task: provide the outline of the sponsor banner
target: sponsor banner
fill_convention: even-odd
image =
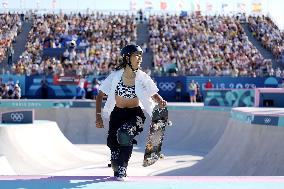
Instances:
[[[235,119],[236,120],[241,121],[246,123],[251,124],[252,120],[254,119],[254,115],[253,114],[249,114],[245,112],[236,111],[232,110],[231,113],[231,118]]]
[[[26,100],[24,101],[7,100],[3,101],[0,101],[0,108],[8,108],[27,109],[39,109],[44,108],[42,109],[49,108],[91,108],[95,107],[95,101],[91,100],[55,100],[51,101],[41,100]]]
[[[3,112],[1,118],[2,116],[1,121],[2,123],[6,123],[23,124],[29,124],[33,123],[34,117],[34,111],[32,110],[21,110],[19,111]]]
[[[214,89],[249,89],[271,87],[275,88],[280,87],[282,82],[281,78],[271,77],[264,78],[258,77],[255,78],[251,77],[213,77],[183,76],[178,76],[176,77],[152,77],[156,82],[159,89],[159,94],[166,98],[169,101],[175,101],[176,89],[177,83],[181,83],[182,87],[181,91],[182,95],[182,101],[188,101],[188,89],[189,83],[193,80],[197,82],[200,87],[201,94],[204,96],[205,95],[204,91],[206,83],[210,78]],[[76,93],[76,85],[79,79],[75,76],[65,76],[61,77],[43,76],[27,76],[5,75],[1,75],[5,83],[11,78],[15,83],[18,82],[21,88],[22,96],[29,98],[41,98],[42,94],[41,86],[41,82],[44,78],[47,81],[48,85],[47,89],[48,93],[48,98],[58,99],[67,98],[73,98]],[[94,76],[89,76],[87,79],[89,83],[93,80]],[[99,80],[103,80],[106,76],[101,76],[96,78]]]
[[[255,115],[254,118],[251,123],[254,124],[262,125],[271,126],[278,126],[278,121],[279,117],[269,116],[263,116]]]
[[[60,58],[63,54],[66,49],[67,48],[43,48],[43,51],[42,56],[45,57],[57,57],[59,60]],[[86,50],[86,48],[84,47],[77,46],[75,49],[75,51],[78,53],[87,51]],[[68,36],[68,37],[66,37],[62,43],[63,46],[67,46],[66,42],[67,43],[68,41],[72,41],[71,40],[70,38],[67,38],[72,36]],[[80,40],[78,40],[77,42],[79,45],[80,41]]]
[[[278,126],[280,127],[284,127],[284,116],[282,117],[281,115],[278,120]]]
[[[58,81],[54,81],[54,77],[50,76],[28,76],[30,77],[26,77],[25,87],[26,95],[24,95],[28,98],[38,98],[36,99],[42,98],[42,92],[43,94],[42,85],[42,80],[46,80],[48,84],[47,87],[47,98],[50,99],[69,99],[74,97],[76,93],[76,89],[77,85],[76,84],[72,84],[72,86],[69,82],[74,83],[78,82],[76,78],[71,78],[73,77],[68,78],[64,78],[64,80]],[[95,76],[89,76],[85,78],[90,84]],[[105,78],[105,76],[101,76],[99,77],[95,77],[99,80],[101,80]],[[59,84],[61,81],[61,83],[65,82],[67,84]]]
[[[75,96],[76,92],[76,86],[74,85],[54,85],[53,82],[53,77],[51,76],[46,76],[48,77],[42,76],[28,76],[30,77],[26,77],[26,97],[29,98],[43,98],[45,92],[46,98],[51,99],[73,98]],[[42,80],[46,80],[47,85],[43,89],[42,84]]]
[[[80,77],[76,75],[62,76],[55,75],[53,78],[53,84],[56,85],[77,85],[79,81],[80,78],[78,78]]]
[[[271,126],[284,126],[280,124],[278,123],[283,121],[282,117],[273,116],[257,115],[251,114],[246,112],[234,111],[235,110],[231,111],[231,118],[250,124],[260,125]]]
[[[228,90],[224,89],[225,90],[220,90],[210,89],[212,90],[205,91],[205,96],[204,105],[207,106],[219,106],[238,107],[252,107],[254,106],[254,102],[255,90],[251,89]]]
[[[158,88],[159,88],[159,94],[164,98],[169,101],[175,101],[177,83],[181,83],[182,87],[181,94],[182,92],[182,100],[187,100],[183,98],[185,98],[186,90],[186,77],[185,77],[179,76],[181,77],[155,77],[153,78],[156,83]]]
[[[188,87],[191,81],[193,80],[198,83],[200,87],[200,91],[203,97],[205,97],[205,86],[209,79],[211,80],[214,89],[249,89],[269,87],[276,88],[280,86],[282,82],[281,78],[271,77],[215,77],[211,77],[185,76],[181,76],[177,77],[154,77],[154,79],[157,83],[159,90],[159,94],[164,97],[169,101],[175,101],[176,88],[176,84],[179,80],[182,84],[182,100],[187,102],[189,98],[187,93],[189,92]]]

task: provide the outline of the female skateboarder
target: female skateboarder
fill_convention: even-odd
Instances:
[[[125,46],[121,51],[121,62],[116,68],[101,84],[99,93],[96,100],[96,128],[104,128],[102,117],[102,113],[105,117],[110,117],[107,144],[111,151],[111,165],[114,172],[114,176],[119,180],[125,180],[127,175],[126,172],[128,164],[133,148],[133,140],[135,136],[142,132],[144,123],[146,119],[142,110],[142,106],[148,114],[151,115],[156,102],[162,108],[166,106],[166,102],[158,93],[158,88],[151,78],[144,72],[139,69],[142,62],[142,54],[143,52],[140,46],[132,44]],[[101,112],[101,106],[102,100],[105,95],[107,95],[107,100],[105,104],[103,112]]]

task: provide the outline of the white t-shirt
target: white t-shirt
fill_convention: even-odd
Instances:
[[[135,92],[139,100],[139,104],[141,108],[144,108],[149,115],[151,115],[154,107],[155,107],[155,103],[152,99],[151,97],[159,91],[159,90],[153,80],[144,72],[140,70],[138,70],[136,74],[135,83]],[[105,117],[109,117],[115,106],[115,90],[121,78],[124,71],[124,69],[119,70],[111,72],[111,73],[102,83],[99,88],[102,92],[109,96],[108,97],[103,110],[103,116]]]

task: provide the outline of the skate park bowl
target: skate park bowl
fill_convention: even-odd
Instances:
[[[138,145],[134,147],[133,153],[128,166],[128,174],[132,176],[241,176],[276,176],[284,174],[284,168],[283,163],[284,157],[282,140],[284,136],[284,110],[280,108],[272,108],[246,107],[240,108],[218,107],[206,107],[200,103],[193,104],[187,103],[168,103],[169,118],[174,124],[166,129],[162,148],[165,158],[148,167],[142,167],[146,138],[150,123],[149,115],[145,114],[147,118],[143,132],[136,138]],[[29,108],[34,110],[34,124],[8,124],[2,123],[0,127],[0,175],[19,175],[88,176],[92,175],[99,176],[113,175],[112,170],[108,167],[110,152],[106,145],[106,141],[108,126],[108,119],[104,120],[105,128],[99,129],[95,127],[95,107],[93,101],[80,101],[72,102],[65,100],[57,101],[27,100],[23,102],[7,101],[1,103],[1,112],[6,112],[22,108]]]

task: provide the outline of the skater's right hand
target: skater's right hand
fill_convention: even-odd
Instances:
[[[97,114],[96,117],[96,127],[99,128],[104,128],[103,121],[101,114]]]

